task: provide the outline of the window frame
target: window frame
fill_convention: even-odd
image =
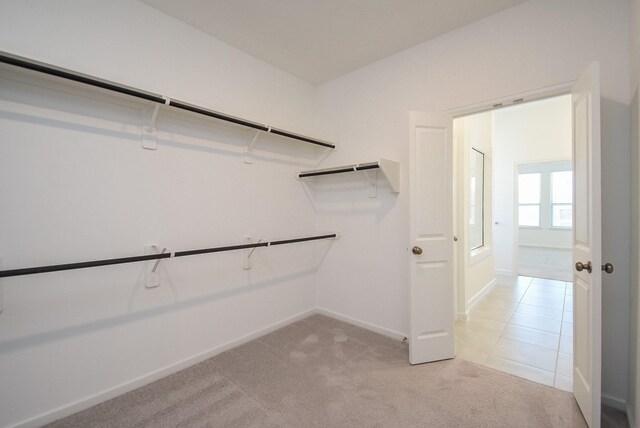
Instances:
[[[480,244],[473,247],[470,240],[469,243],[469,251],[473,254],[485,247],[485,214],[485,180],[486,176],[485,169],[485,160],[486,156],[485,153],[471,146],[472,153],[474,151],[481,155],[481,186],[476,185],[475,187],[476,193],[479,187],[481,191],[480,206],[480,220],[476,219],[474,226],[480,226]],[[471,179],[471,172],[470,171],[469,180],[469,220],[471,216],[472,207],[476,207],[476,204],[472,203],[470,179]],[[471,223],[467,226],[471,229]],[[469,231],[469,237],[473,234]],[[468,164],[471,165],[471,160]]]
[[[545,229],[562,231],[571,230],[574,226],[553,226],[553,210],[554,206],[570,206],[573,210],[573,194],[571,203],[553,203],[553,191],[552,174],[556,172],[563,172],[567,171],[572,173],[572,164],[570,160],[562,161],[538,162],[517,164],[515,182],[517,190],[516,194],[515,209],[517,213],[516,228],[521,229],[543,230]],[[540,174],[540,204],[521,204],[519,203],[520,195],[519,176],[525,174]],[[520,225],[519,206],[533,206],[539,205],[539,226],[534,226]],[[573,174],[571,178],[573,184]]]
[[[550,220],[549,229],[571,230],[573,227],[573,218],[571,221],[571,226],[558,226],[554,225],[554,206],[569,206],[573,211],[573,199],[570,203],[564,202],[554,203],[553,196],[553,174],[563,172],[571,172],[572,194],[573,192],[573,174],[571,169],[559,169],[561,170],[549,171],[550,197],[550,202],[549,207],[550,211],[549,216]]]
[[[518,189],[518,201],[517,205],[518,209],[518,228],[537,229],[542,229],[542,214],[541,216],[542,208],[542,184],[543,180],[542,173],[538,171],[534,172],[524,172],[518,171],[517,177]],[[520,188],[519,179],[520,175],[525,175],[528,174],[536,174],[540,176],[538,187],[539,198],[537,203],[520,203]],[[520,225],[520,207],[525,207],[528,206],[538,206],[538,225]]]

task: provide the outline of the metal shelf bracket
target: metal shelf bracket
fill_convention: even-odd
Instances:
[[[250,270],[252,267],[251,257],[256,249],[258,247],[252,247],[254,248],[249,248],[244,250],[243,253],[243,263],[242,268],[245,270]],[[247,236],[245,239],[248,244],[253,244],[251,237]],[[262,238],[256,242],[258,243],[262,242]]]
[[[378,170],[366,170],[365,169],[364,174],[368,181],[370,185],[370,189],[369,198],[376,198],[377,196],[378,180]]]
[[[145,279],[145,288],[157,288],[160,284],[160,276],[157,270],[162,259],[157,259],[146,262]],[[166,247],[158,252],[159,247],[155,245],[146,245],[145,248],[145,255],[160,254],[164,254],[167,249]]]
[[[243,159],[244,163],[248,164],[252,164],[254,160],[254,151],[253,151],[257,141],[262,131],[258,130],[259,131],[256,131],[254,136],[251,142],[247,147],[244,152],[244,156]],[[270,131],[265,131],[268,132]]]
[[[155,105],[147,126],[142,126],[142,148],[150,150],[157,150],[157,135],[156,122],[159,111],[162,104],[155,104]],[[170,98],[162,96],[165,101],[165,105],[170,105]]]

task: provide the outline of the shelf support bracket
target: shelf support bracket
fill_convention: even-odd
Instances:
[[[248,164],[252,164],[254,159],[254,153],[253,151],[256,143],[261,132],[261,131],[257,130],[251,142],[247,147],[244,152],[244,160],[243,158],[244,163]]]
[[[368,170],[364,171],[364,174],[368,181],[370,186],[369,198],[377,198],[377,185],[378,171],[377,169],[375,170]]]
[[[249,270],[252,268],[251,257],[253,254],[257,247],[246,249],[243,252],[243,264],[242,268],[245,270]],[[253,243],[252,238],[248,236],[245,238],[246,242],[250,244]],[[256,242],[259,243],[263,240],[261,239]]]
[[[147,262],[145,273],[145,288],[154,288],[160,286],[160,276],[157,270],[162,259],[158,259],[156,260]],[[154,245],[145,246],[145,255],[156,254],[158,253],[158,246]],[[164,247],[160,252],[161,255],[166,252],[168,248]]]
[[[150,150],[157,150],[157,135],[156,122],[159,111],[162,104],[155,104],[152,114],[147,125],[142,127],[142,148]],[[171,100],[167,97],[163,97],[165,101],[164,105],[169,105]]]

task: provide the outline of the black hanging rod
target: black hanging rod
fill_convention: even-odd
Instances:
[[[372,162],[370,163],[366,163],[333,168],[309,171],[302,172],[298,174],[299,178],[318,176],[351,172],[358,171],[368,170],[373,169],[380,168],[379,162]]]
[[[11,277],[51,272],[86,268],[155,260],[172,258],[196,255],[261,247],[266,247],[318,240],[337,238],[337,234],[329,234],[283,240],[217,247],[156,254],[99,260],[91,261],[25,268],[6,270],[0,271],[0,278],[7,277]]]
[[[0,62],[73,81],[100,88],[183,110],[229,122],[254,129],[275,134],[307,143],[334,149],[335,145],[331,143],[262,124],[193,105],[167,97],[130,87],[120,84],[40,62],[4,52],[0,52]]]

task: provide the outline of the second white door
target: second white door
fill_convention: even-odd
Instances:
[[[592,63],[572,88],[573,151],[575,188],[574,195],[574,215],[573,252],[574,272],[573,277],[574,299],[574,354],[573,387],[575,397],[586,420],[591,428],[600,428],[601,380],[601,351],[602,253],[601,220],[600,109],[599,68],[597,63]]]
[[[452,120],[451,116],[412,112],[410,124],[410,223],[411,243],[409,247],[411,312],[410,363],[416,364],[451,358],[455,356],[454,317],[453,255],[452,155]]]

